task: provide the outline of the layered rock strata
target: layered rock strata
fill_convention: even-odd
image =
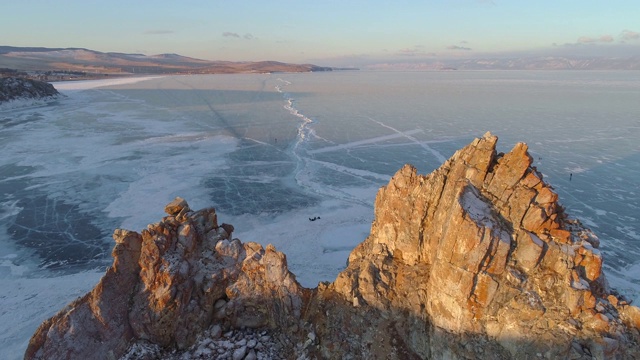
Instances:
[[[303,289],[287,269],[285,256],[271,247],[231,239],[232,225],[218,225],[214,209],[191,211],[185,201],[179,198],[165,208],[169,216],[140,233],[121,230],[115,231],[114,263],[94,290],[42,324],[31,340],[25,358],[180,358],[189,357],[226,358],[429,359],[522,359],[555,358],[578,359],[640,359],[640,311],[609,288],[603,270],[598,238],[578,221],[569,218],[558,202],[558,197],[533,166],[525,144],[518,144],[507,154],[496,153],[496,137],[488,134],[462,149],[429,176],[420,175],[407,164],[377,194],[374,220],[369,237],[352,251],[347,268],[331,283],[320,283],[316,289]],[[269,336],[262,350],[245,346],[259,330]],[[222,339],[221,332],[234,337],[234,343]]]

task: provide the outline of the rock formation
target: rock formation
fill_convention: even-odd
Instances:
[[[185,201],[178,198],[165,209],[169,215],[140,234],[122,230],[115,231],[114,263],[94,290],[42,324],[31,340],[25,358],[177,358],[181,356],[239,359],[273,358],[384,359],[517,359],[552,358],[581,359],[619,359],[640,358],[640,311],[607,287],[597,236],[567,215],[557,201],[557,195],[536,170],[524,144],[518,144],[509,154],[496,153],[496,137],[488,134],[460,150],[440,168],[428,176],[418,175],[413,167],[405,165],[377,195],[374,220],[369,237],[352,251],[347,268],[331,283],[320,283],[316,289],[303,289],[287,269],[285,256],[273,248],[231,239],[232,225],[218,225],[214,209],[191,211]]]
[[[51,84],[39,81],[28,79],[12,77],[0,77],[0,104],[11,101],[16,100],[41,99],[51,99],[60,95],[56,89]]]
[[[136,340],[169,348],[184,349],[193,344],[198,336],[214,323],[225,329],[236,328],[287,328],[301,316],[303,297],[306,292],[287,269],[285,256],[268,245],[265,251],[258,243],[244,243],[231,239],[232,226],[227,224],[218,225],[214,209],[210,208],[193,212],[183,199],[178,198],[164,208],[168,215],[161,222],[150,225],[140,233],[117,229],[114,234],[116,245],[113,251],[114,262],[97,286],[88,294],[72,303],[51,319],[44,322],[32,338],[24,358],[56,359],[61,358],[84,359],[116,359],[125,354],[129,346]]]
[[[602,271],[602,261],[596,236],[577,221],[569,219],[557,201],[557,196],[533,166],[525,144],[519,143],[509,154],[496,154],[497,137],[487,134],[456,153],[436,171],[427,176],[417,175],[414,167],[404,166],[378,194],[375,205],[375,217],[370,236],[350,254],[348,268],[316,298],[326,300],[318,307],[323,311],[347,302],[362,309],[355,312],[372,314],[358,317],[367,325],[354,327],[340,336],[354,339],[350,342],[324,341],[320,348],[322,356],[331,357],[336,353],[368,354],[372,357],[390,353],[392,357],[493,359],[530,358],[628,358],[638,355],[638,330],[640,311],[612,294]],[[343,328],[355,319],[329,313],[323,321],[318,334],[321,339],[338,339],[331,329]]]

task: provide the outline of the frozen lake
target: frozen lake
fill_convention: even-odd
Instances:
[[[345,264],[350,250],[367,236],[373,216],[373,202],[376,192],[405,162],[415,165],[422,174],[432,171],[457,150],[489,130],[500,137],[499,150],[508,151],[518,140],[528,143],[535,164],[558,193],[569,214],[580,219],[600,237],[609,282],[621,292],[640,302],[640,76],[640,72],[554,71],[450,72],[364,72],[183,76],[54,84],[67,97],[45,106],[0,111],[0,284],[6,289],[0,297],[0,358],[20,358],[30,336],[40,322],[94,285],[111,261],[112,231],[118,227],[139,231],[162,217],[164,205],[178,195],[186,199],[193,209],[215,206],[220,220],[235,225],[234,238],[273,245],[288,256],[289,266],[304,286],[315,287],[318,281],[332,281]]]

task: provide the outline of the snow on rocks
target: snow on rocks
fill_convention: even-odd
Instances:
[[[200,335],[197,340],[190,348],[183,350],[165,349],[145,341],[139,341],[130,346],[126,354],[122,356],[119,360],[136,360],[141,359],[145,360],[158,359],[174,360],[191,359],[234,360],[268,360],[289,359],[292,352],[291,345],[287,342],[282,343],[272,331],[265,329],[240,329],[228,331],[221,335],[219,325],[214,325]],[[305,356],[303,353],[295,357]]]
[[[56,89],[50,84],[44,82],[27,79],[10,77],[0,78],[0,110],[6,110],[29,106],[42,105],[50,101],[57,99],[60,95]]]

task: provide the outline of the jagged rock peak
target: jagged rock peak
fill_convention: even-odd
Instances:
[[[590,354],[598,358],[637,355],[639,311],[612,293],[602,272],[602,260],[597,237],[577,220],[570,219],[558,202],[558,196],[537,171],[524,143],[518,143],[508,154],[496,153],[497,137],[487,133],[456,153],[437,170],[426,176],[418,175],[414,167],[406,165],[395,174],[388,185],[379,190],[375,204],[375,217],[369,237],[350,254],[348,267],[329,288],[354,306],[367,306],[383,313],[405,312],[412,321],[396,321],[394,326],[407,334],[403,342],[407,352],[422,358],[527,358],[539,353],[552,358],[579,358]],[[630,344],[636,347],[633,351],[626,350]],[[482,348],[489,352],[477,353]]]
[[[558,196],[533,166],[525,144],[518,144],[506,154],[496,152],[497,137],[488,133],[457,152],[438,169],[427,176],[417,174],[416,168],[406,164],[377,194],[371,234],[351,252],[348,264],[333,283],[320,283],[316,289],[303,289],[287,269],[285,256],[271,247],[232,239],[233,225],[220,224],[213,207],[193,212],[184,199],[177,198],[165,207],[168,216],[139,233],[116,229],[113,265],[93,290],[42,324],[32,338],[24,358],[168,359],[189,358],[239,359],[284,358],[348,359],[621,359],[640,358],[640,311],[610,289],[603,271],[598,238],[578,221],[569,217],[558,201]]]
[[[165,207],[168,216],[139,233],[117,229],[114,234],[113,264],[94,289],[42,324],[33,336],[25,355],[26,359],[52,359],[63,358],[86,359],[117,359],[141,343],[174,349],[187,349],[215,323],[221,330],[253,328],[268,329],[286,328],[297,323],[301,316],[303,290],[287,268],[286,257],[272,246],[263,247],[255,242],[243,243],[231,237],[232,225],[218,225],[214,208],[192,211],[185,200],[177,198]],[[263,349],[264,354],[270,354],[273,349]],[[256,350],[248,349],[247,353],[256,355]],[[285,351],[290,344],[280,345]]]

